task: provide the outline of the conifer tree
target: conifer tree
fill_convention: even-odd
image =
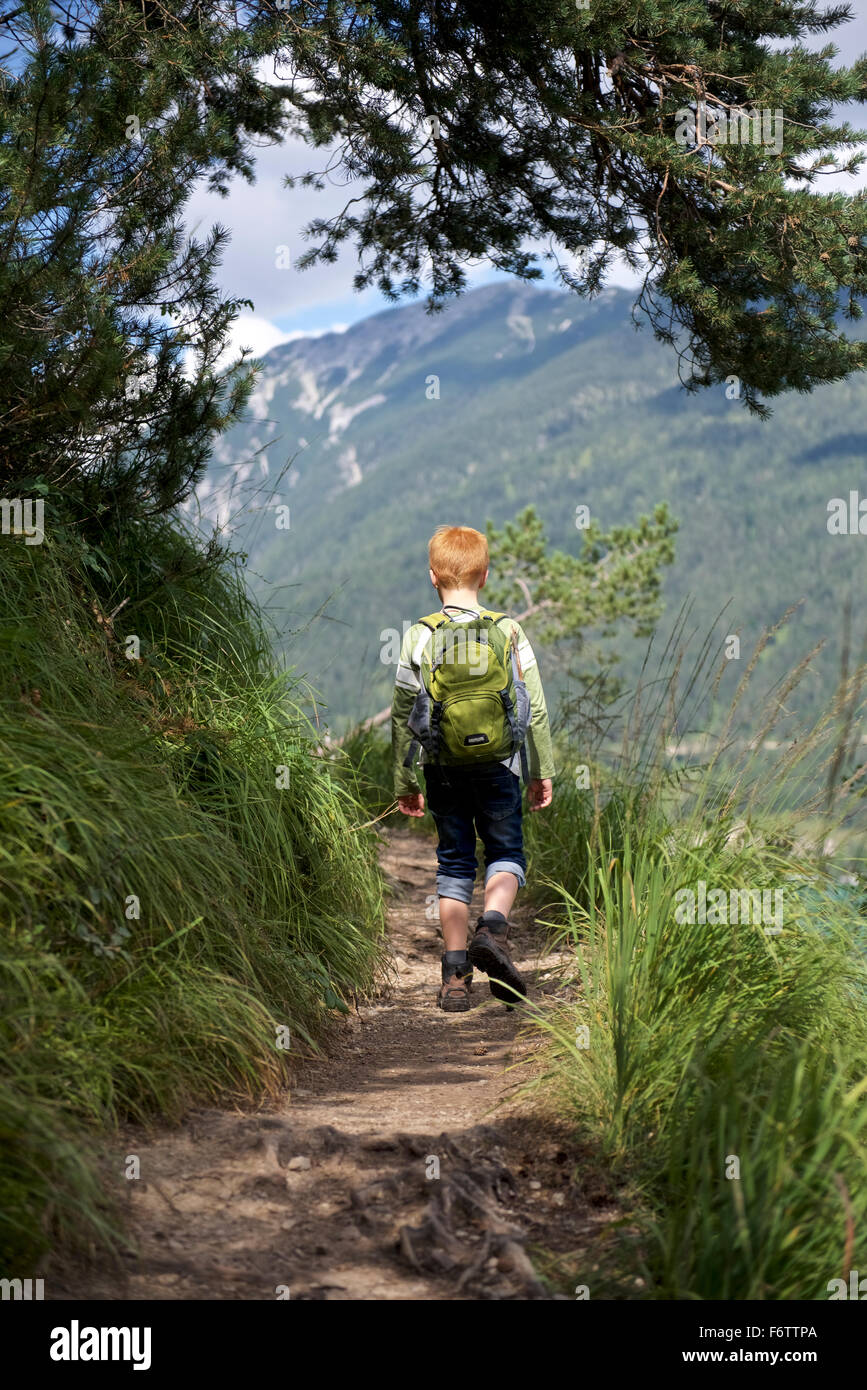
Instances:
[[[680,355],[683,380],[693,389],[736,376],[744,404],[763,412],[760,398],[842,377],[864,365],[867,346],[846,332],[867,289],[866,197],[822,192],[822,180],[836,171],[858,171],[865,134],[836,117],[837,110],[866,97],[867,59],[848,68],[836,65],[833,44],[809,52],[803,42],[852,18],[852,5],[796,0],[509,0],[376,0],[361,6],[286,0],[286,59],[297,79],[298,131],[331,149],[330,159],[363,185],[336,217],[318,220],[311,259],[330,259],[345,239],[358,243],[364,259],[357,285],[376,284],[389,296],[431,283],[433,305],[464,287],[467,261],[487,256],[501,269],[525,278],[539,275],[533,244],[557,259],[565,283],[582,294],[599,288],[616,253],[645,274],[637,311]]]
[[[278,138],[283,120],[280,91],[255,78],[255,68],[269,42],[267,26],[250,32],[225,27],[206,5],[160,6],[132,2],[56,7],[43,0],[1,0],[0,9],[3,79],[0,100],[0,302],[0,489],[35,479],[75,496],[86,515],[117,525],[126,517],[169,510],[190,492],[208,457],[214,434],[237,417],[251,388],[250,373],[243,364],[225,373],[216,369],[239,301],[219,295],[212,276],[227,234],[217,226],[200,240],[184,236],[183,210],[194,180],[207,176],[214,188],[225,190],[231,174],[251,175],[250,136]]]
[[[609,705],[624,689],[617,673],[618,653],[605,641],[628,631],[640,638],[650,637],[662,612],[663,569],[673,563],[678,525],[665,504],[658,504],[651,516],[641,516],[634,524],[615,526],[605,533],[584,505],[576,508],[575,523],[583,541],[578,555],[549,547],[541,518],[531,505],[498,530],[489,520],[486,527],[491,573],[483,598],[488,607],[505,610],[522,623],[531,620],[534,640],[546,648],[546,662],[555,668],[564,664],[585,691],[593,690],[593,706]]]
[[[309,260],[334,260],[343,241],[359,251],[358,287],[376,283],[391,298],[427,287],[434,308],[465,287],[467,264],[486,256],[503,271],[532,280],[541,274],[534,246],[557,258],[564,282],[580,294],[598,290],[616,253],[646,272],[636,309],[682,356],[685,382],[693,388],[737,376],[748,407],[787,389],[806,390],[864,367],[867,346],[848,329],[867,287],[865,197],[820,192],[824,175],[858,167],[862,135],[834,114],[865,95],[867,61],[836,67],[832,45],[810,53],[801,42],[850,18],[848,3],[824,9],[810,0],[538,0],[534,3],[434,0],[212,0],[0,0],[0,488],[36,477],[80,496],[89,515],[170,509],[193,489],[216,433],[237,418],[250,390],[249,371],[216,368],[240,301],[219,294],[213,276],[226,235],[218,226],[198,241],[183,232],[184,205],[197,179],[224,193],[232,177],[253,177],[255,143],[298,132],[356,187],[342,213],[313,223]]]

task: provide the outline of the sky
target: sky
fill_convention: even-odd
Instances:
[[[308,188],[287,189],[282,185],[285,174],[299,174],[325,160],[325,154],[291,139],[281,145],[262,148],[258,153],[256,182],[252,185],[237,179],[224,199],[200,187],[193,191],[188,206],[187,227],[202,233],[216,222],[227,228],[232,235],[217,278],[225,294],[254,301],[254,312],[243,312],[236,321],[227,358],[233,356],[242,345],[259,355],[294,337],[337,331],[389,305],[375,288],[358,294],[351,285],[358,266],[354,249],[347,243],[336,263],[298,271],[294,263],[309,246],[302,229],[315,217],[335,214],[351,194],[349,187],[334,182],[321,192]],[[839,49],[839,62],[846,63],[867,52],[867,0],[854,0],[855,20],[811,42],[813,48],[831,42]],[[501,278],[487,262],[467,270],[471,286]],[[635,274],[623,264],[613,270],[607,283],[632,288],[638,283]],[[867,127],[867,106],[843,113],[852,124]],[[836,185],[851,192],[856,186],[851,179]],[[828,178],[821,183],[824,190],[834,186]],[[858,182],[867,182],[866,166]]]

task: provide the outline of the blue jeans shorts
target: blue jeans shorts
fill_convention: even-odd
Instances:
[[[494,873],[513,872],[522,888],[526,881],[526,860],[523,848],[522,825],[522,795],[520,778],[502,763],[492,762],[470,768],[423,764],[427,805],[433,817],[438,833],[436,886],[438,895],[470,904],[477,869],[476,840],[478,834],[484,846],[486,884]]]

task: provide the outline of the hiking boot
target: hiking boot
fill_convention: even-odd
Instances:
[[[468,949],[468,959],[470,964],[488,975],[491,993],[497,999],[511,1006],[518,1002],[516,995],[526,996],[527,990],[524,980],[513,963],[507,941],[509,926],[502,914],[490,912],[479,917],[476,930]]]
[[[472,985],[472,972],[462,975],[455,973],[450,975],[442,984],[437,997],[437,1006],[447,1012],[463,1012],[471,1009],[470,992]]]

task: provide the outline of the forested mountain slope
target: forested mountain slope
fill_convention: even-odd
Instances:
[[[631,323],[631,294],[610,289],[593,301],[504,281],[472,291],[441,314],[428,315],[422,303],[388,310],[339,333],[293,341],[268,353],[247,422],[224,436],[198,497],[205,519],[229,520],[233,543],[250,552],[249,575],[286,633],[298,629],[326,603],[325,614],[294,639],[291,656],[323,694],[333,727],[387,704],[393,669],[381,658],[381,631],[400,627],[437,603],[427,581],[425,541],[440,522],[500,525],[529,503],[537,505],[552,544],[574,552],[581,542],[575,507],[585,503],[604,527],[631,520],[664,499],[682,523],[665,589],[669,618],[687,595],[695,599],[695,625],[703,631],[729,598],[732,602],[722,630],[741,633],[742,661],[764,628],[801,598],[804,607],[762,655],[768,685],[823,636],[829,648],[805,697],[821,704],[837,669],[845,595],[858,602],[867,536],[828,534],[828,501],[866,487],[867,383],[860,378],[777,400],[771,425],[749,414],[736,396],[737,383],[690,396],[678,384],[675,356]],[[635,646],[623,639],[626,670],[637,671]]]

